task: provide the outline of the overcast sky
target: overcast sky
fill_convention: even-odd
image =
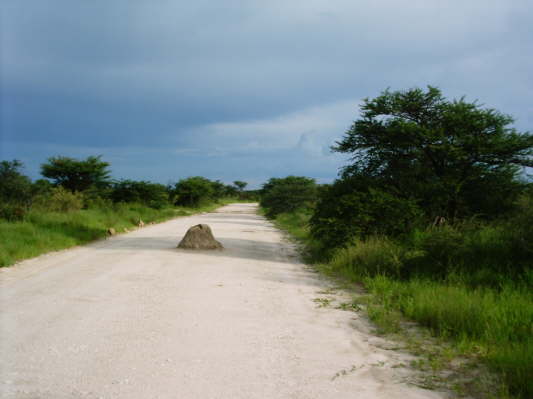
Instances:
[[[465,96],[515,117],[517,130],[533,132],[533,1],[527,0],[206,0],[1,0],[1,106],[0,159],[21,159],[30,177],[39,178],[39,165],[51,156],[62,155],[80,158],[100,154],[110,163],[114,178],[146,179],[165,183],[197,174],[228,183],[238,179],[256,187],[269,178],[303,174],[324,183],[333,180],[346,159],[328,150],[358,116],[358,105],[362,98],[375,96],[388,87],[394,90],[431,85],[440,87],[447,98]]]

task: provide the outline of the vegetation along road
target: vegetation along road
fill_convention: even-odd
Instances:
[[[1,270],[1,390],[3,398],[330,398],[443,398],[445,394],[416,387],[407,383],[414,372],[403,366],[411,360],[408,355],[387,349],[388,342],[373,335],[370,325],[362,314],[322,305],[338,298],[325,281],[299,261],[294,248],[272,224],[256,213],[256,204],[232,204],[212,213],[176,219],[84,246],[35,258]],[[209,224],[225,249],[221,251],[190,251],[177,249],[176,245],[189,227],[200,223]]]

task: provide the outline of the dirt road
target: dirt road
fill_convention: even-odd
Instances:
[[[0,390],[2,398],[47,399],[82,398],[172,399],[177,398],[267,398],[385,398],[389,399],[444,398],[443,394],[417,388],[401,382],[412,372],[398,365],[409,361],[404,355],[381,348],[385,341],[373,336],[363,315],[323,306],[332,295],[325,282],[299,262],[292,247],[272,225],[256,214],[253,204],[234,204],[212,213],[174,220],[85,246],[40,257],[1,271]],[[226,249],[220,252],[197,252],[176,249],[176,245],[189,226],[199,223],[208,223]]]

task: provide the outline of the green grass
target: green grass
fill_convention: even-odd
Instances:
[[[275,224],[282,229],[287,231],[291,236],[298,240],[302,241],[306,241],[309,236],[309,231],[307,223],[311,215],[309,211],[302,210],[297,212],[291,213],[283,213],[278,215],[275,220]]]
[[[118,233],[136,226],[141,219],[144,223],[159,222],[181,216],[186,216],[202,212],[209,212],[225,204],[236,201],[229,199],[215,203],[208,203],[197,208],[171,207],[158,210],[137,204],[117,204],[111,207],[103,208],[95,208],[69,212],[56,212],[32,210],[19,222],[9,222],[0,220],[0,267],[9,266],[21,260],[37,256],[47,252],[63,249],[105,237],[109,228],[114,228]]]
[[[493,397],[533,398],[533,300],[530,241],[523,239],[529,235],[526,224],[501,223],[490,225],[468,225],[458,229],[451,228],[429,231],[414,231],[402,241],[394,241],[385,237],[372,237],[364,241],[356,241],[344,248],[326,252],[321,245],[310,238],[306,223],[310,214],[300,213],[279,215],[275,223],[306,246],[307,260],[319,263],[317,269],[346,281],[363,283],[368,293],[365,303],[370,317],[382,333],[398,333],[406,320],[414,321],[423,326],[435,337],[452,346],[445,355],[436,355],[435,349],[424,348],[427,362],[432,367],[447,361],[449,365],[454,356],[467,357],[494,371],[501,381],[497,382],[487,376],[486,382],[484,377],[474,378],[456,387],[458,391],[464,390],[466,385],[479,385],[475,390],[467,393],[484,398],[491,389]]]
[[[324,248],[320,242],[312,239],[310,235],[308,222],[312,214],[312,211],[308,209],[301,209],[291,213],[284,213],[277,215],[275,219],[273,220],[275,225],[282,230],[286,231],[290,236],[292,238],[300,244],[300,248],[304,261],[311,263],[315,263],[321,260],[327,259],[330,255],[330,251]],[[265,211],[263,209],[261,214],[265,215]]]
[[[406,281],[395,280],[384,276],[375,276],[363,278],[364,285],[372,296],[375,304],[379,304],[382,313],[392,313],[398,310],[407,318],[428,327],[435,336],[452,341],[464,353],[476,356],[491,368],[502,376],[510,392],[521,398],[533,397],[533,383],[531,377],[533,373],[533,294],[526,286],[508,285],[500,289],[488,288],[471,288],[456,281],[451,283],[433,281],[426,279],[413,279]]]

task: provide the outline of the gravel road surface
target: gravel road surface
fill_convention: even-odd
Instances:
[[[387,342],[374,336],[363,314],[340,310],[326,304],[336,296],[326,282],[299,261],[293,246],[268,221],[257,215],[255,204],[232,204],[212,213],[177,219],[80,247],[42,256],[0,271],[1,316],[0,321],[0,392],[2,398],[45,399],[81,398],[169,399],[180,398],[268,399],[281,398],[385,398],[390,399],[445,398],[445,394],[417,388],[404,382],[414,373],[401,365],[410,362],[407,356],[386,348]],[[190,251],[177,249],[176,245],[189,227],[201,223],[210,224],[217,239],[226,247],[223,251]]]

